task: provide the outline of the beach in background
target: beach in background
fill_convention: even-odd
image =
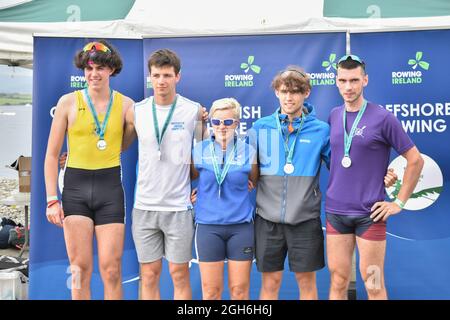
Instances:
[[[0,106],[0,178],[18,179],[18,175],[17,171],[4,167],[10,164],[21,155],[26,156],[31,156],[32,132],[32,106],[28,105],[13,105],[11,106]]]
[[[11,105],[7,106],[1,105],[0,108],[0,198],[7,198],[13,191],[18,189],[18,172],[4,166],[10,164],[21,155],[26,156],[31,156],[32,126],[32,109],[31,105]],[[15,222],[24,224],[23,208],[19,206],[8,206],[0,205],[0,217],[8,218],[14,220]]]

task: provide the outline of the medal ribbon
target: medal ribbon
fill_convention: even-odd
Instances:
[[[160,134],[159,128],[158,121],[156,113],[156,109],[155,100],[153,96],[152,103],[152,107],[153,123],[155,134],[157,140],[158,146],[158,151],[160,151],[160,147],[162,142],[163,137],[170,122],[172,118],[175,108],[178,96],[177,94],[173,103],[170,108],[168,116],[167,116],[162,129],[161,133]]]
[[[222,184],[230,168],[232,159],[234,155],[236,147],[237,142],[234,142],[232,150],[230,151],[223,168],[224,169],[220,170],[215,152],[214,141],[211,141],[209,145],[210,152],[212,157],[212,162],[216,179],[217,182],[219,186],[219,191],[220,189]]]
[[[353,123],[350,133],[351,134],[347,134],[346,125],[346,109],[344,104],[343,118],[344,140],[344,157],[349,157],[350,147],[351,149],[352,140],[356,130],[357,126],[359,123],[366,109],[367,105],[367,101],[365,100],[364,99],[363,104],[358,113],[356,118]]]
[[[96,134],[99,136],[99,140],[104,140],[104,137],[106,130],[107,123],[109,119],[110,113],[112,108],[113,96],[113,92],[111,88],[110,91],[110,97],[106,113],[104,120],[102,124],[100,124],[97,113],[89,95],[87,88],[84,89],[87,99],[89,108],[93,116],[96,128],[95,129]]]
[[[305,117],[302,110],[301,118],[301,122],[299,127],[297,130],[294,140],[289,149],[288,141],[289,143],[289,134],[286,140],[284,138],[279,117],[278,114],[278,110],[277,112],[276,121],[277,124],[277,128],[282,138],[285,152],[286,162],[287,163],[292,163],[293,155],[297,139],[298,136],[303,126]]]

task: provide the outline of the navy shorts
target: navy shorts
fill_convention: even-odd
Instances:
[[[80,169],[67,167],[64,176],[64,186],[62,196],[62,204],[65,217],[72,215],[80,215],[88,217],[94,221],[94,225],[100,225],[114,223],[124,223],[125,212],[124,199],[124,193],[121,178],[121,171],[120,167],[116,167],[104,169],[92,170]]]
[[[270,222],[256,214],[255,224],[256,246],[256,260],[258,272],[274,272],[283,270],[286,257],[288,254],[289,266],[291,272],[312,272],[320,269],[325,266],[324,251],[324,237],[320,217],[302,222],[295,225]]]
[[[244,223],[228,225],[219,225],[197,224],[195,234],[195,246],[197,258],[200,262],[214,262],[226,260],[244,261],[253,260],[254,252],[254,225],[252,221],[248,223]]]
[[[386,240],[386,222],[380,221],[375,223],[369,215],[343,215],[326,213],[327,226],[326,229],[328,235],[353,234],[357,235],[357,236],[366,240],[377,241],[382,241]]]

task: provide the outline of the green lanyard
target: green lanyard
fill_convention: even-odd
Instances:
[[[87,99],[89,108],[93,116],[96,127],[95,131],[98,136],[99,136],[99,140],[104,140],[104,136],[106,131],[107,122],[108,122],[111,110],[113,99],[113,93],[111,88],[110,91],[110,97],[105,117],[103,123],[101,124],[98,118],[98,116],[94,106],[89,95],[87,88],[84,89]]]
[[[172,118],[175,108],[178,96],[179,95],[177,95],[172,105],[171,105],[169,113],[164,123],[161,133],[160,134],[159,127],[156,112],[155,98],[153,96],[152,103],[152,107],[153,123],[155,134],[157,140],[158,146],[158,159],[161,160],[161,145],[163,137]]]
[[[356,118],[353,123],[350,133],[351,134],[347,134],[346,125],[346,109],[344,104],[343,118],[344,140],[344,157],[349,157],[349,154],[352,142],[353,137],[357,127],[364,113],[367,106],[367,102],[368,101],[364,100],[363,104],[358,113]]]
[[[210,141],[209,147],[212,158],[212,162],[215,175],[219,188],[219,194],[218,192],[219,199],[221,196],[221,185],[223,182],[230,168],[232,159],[233,158],[237,143],[233,143],[233,147],[227,158],[223,168],[223,170],[220,170],[215,152],[214,141]]]
[[[296,133],[295,138],[289,149],[288,143],[289,141],[289,133],[286,140],[284,138],[278,113],[279,109],[278,109],[276,117],[277,128],[278,128],[279,133],[283,140],[283,142],[285,153],[286,161],[288,164],[292,164],[293,155],[297,139],[298,136],[303,126],[304,122],[304,115],[302,110],[300,127],[298,128]]]

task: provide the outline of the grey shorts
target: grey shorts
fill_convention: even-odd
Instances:
[[[132,217],[132,233],[138,257],[139,263],[148,263],[156,261],[164,257],[170,262],[175,263],[188,263],[192,258],[192,247],[194,231],[194,219],[192,210],[180,211],[147,211],[133,208]]]

